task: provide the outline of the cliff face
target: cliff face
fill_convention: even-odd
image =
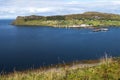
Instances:
[[[24,17],[20,16],[18,16],[15,21],[14,20],[12,24],[15,25],[20,25],[24,24],[25,20]]]
[[[50,16],[39,16],[35,15],[27,16],[18,16],[14,22],[11,24],[16,25],[41,25],[39,24],[47,26],[53,26],[48,24],[52,24],[47,22],[53,21],[55,21],[51,23],[55,23],[55,25],[61,25],[65,24],[63,25],[69,24],[69,23],[69,21],[71,21],[80,20],[86,22],[84,21],[99,20],[104,20],[109,21],[107,20],[111,21],[109,20],[114,21],[112,20],[116,21],[120,21],[120,15],[114,14],[105,13],[95,12],[86,12],[82,14],[78,14],[64,15]],[[62,24],[60,23],[62,20]],[[64,22],[67,21],[68,21],[68,22]],[[41,23],[38,22],[43,22]]]

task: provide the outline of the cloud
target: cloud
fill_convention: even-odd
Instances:
[[[82,13],[88,11],[96,11],[103,12],[118,13],[119,15],[120,11],[120,1],[118,0],[100,0],[102,1],[94,0],[51,0],[53,1],[49,0],[5,0],[7,1],[3,0],[0,0],[0,18],[16,18],[14,17],[21,15],[19,16],[30,15],[44,15],[44,16],[48,15],[52,15],[69,14]]]

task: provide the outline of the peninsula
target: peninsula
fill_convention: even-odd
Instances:
[[[15,21],[14,20],[12,24],[18,26],[44,26],[59,27],[82,27],[86,28],[97,27],[101,27],[116,26],[120,26],[120,15],[118,14],[105,13],[97,12],[86,12],[82,14],[76,14],[64,15],[48,16],[39,16],[35,15],[27,16],[18,16]]]

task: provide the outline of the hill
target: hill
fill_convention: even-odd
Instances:
[[[15,21],[14,20],[12,24],[14,24],[12,25],[23,26],[23,25],[26,26],[46,26],[59,27],[87,27],[85,26],[89,27],[93,26],[91,27],[106,26],[120,26],[120,15],[116,14],[107,13],[95,12],[86,12],[82,14],[76,14],[64,15],[48,16],[39,16],[35,15],[27,16],[18,16]],[[84,26],[83,25],[84,23]]]

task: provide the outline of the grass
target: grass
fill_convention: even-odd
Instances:
[[[46,20],[48,21],[44,20],[29,20],[31,21],[18,20],[14,21],[14,24],[17,25],[34,26],[45,26],[60,27],[69,27],[75,25],[82,25],[80,24],[93,25],[91,26],[96,27],[111,26],[120,26],[120,21],[116,20],[91,20],[85,19],[87,20]]]
[[[2,75],[0,76],[0,80],[120,80],[120,58],[106,58],[106,57],[102,59],[99,62],[95,63],[91,63],[91,62],[90,60],[90,64],[86,63],[70,65],[66,65],[61,67],[54,67],[47,69],[41,69],[43,68],[39,69],[30,71],[19,72],[15,72],[7,75]]]

